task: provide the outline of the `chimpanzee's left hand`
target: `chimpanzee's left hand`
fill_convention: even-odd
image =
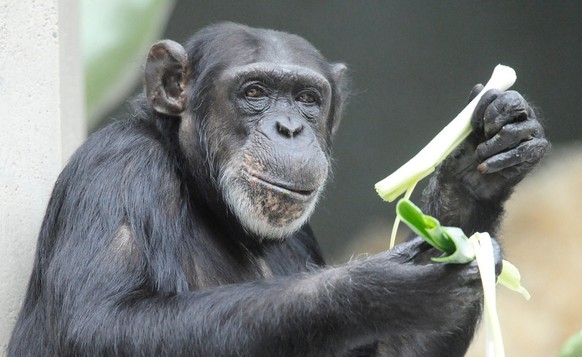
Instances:
[[[528,172],[539,163],[544,154],[549,147],[549,142],[545,139],[544,130],[535,113],[526,100],[517,91],[508,91],[488,90],[481,98],[475,110],[472,118],[473,132],[443,163],[440,169],[441,178],[456,186],[458,190],[468,193],[478,200],[494,200],[501,203],[508,198],[514,186],[523,179]],[[479,84],[472,89],[469,99],[474,98],[484,87]]]

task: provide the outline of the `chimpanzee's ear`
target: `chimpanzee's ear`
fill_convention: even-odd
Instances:
[[[331,70],[334,83],[337,92],[335,106],[335,113],[334,118],[332,118],[331,126],[331,130],[332,136],[336,132],[338,128],[340,123],[343,110],[345,105],[347,94],[347,82],[345,73],[347,72],[347,66],[342,63],[336,63],[338,64],[333,64]]]
[[[184,91],[188,78],[188,57],[184,48],[179,44],[170,40],[163,40],[154,44],[149,51],[145,68],[145,88],[148,101],[157,112],[168,115],[175,116],[179,115],[184,111],[186,103],[186,96]]]

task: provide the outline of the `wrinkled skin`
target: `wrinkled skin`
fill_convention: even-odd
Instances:
[[[466,352],[481,312],[482,292],[476,263],[461,265],[433,263],[428,257],[439,254],[418,238],[366,259],[327,267],[307,220],[329,174],[332,136],[338,128],[346,92],[342,64],[330,64],[311,44],[295,35],[225,23],[202,29],[185,46],[165,40],[152,46],[145,68],[145,93],[136,100],[136,110],[131,119],[117,122],[92,135],[74,155],[55,184],[39,236],[35,261],[26,297],[8,348],[8,356],[460,356]],[[539,162],[548,145],[534,112],[518,93],[488,93],[479,103],[473,121],[476,132],[437,170],[424,194],[428,211],[444,224],[461,226],[468,235],[474,231],[496,232],[505,201],[516,184]],[[496,270],[500,271],[501,247],[494,242]]]

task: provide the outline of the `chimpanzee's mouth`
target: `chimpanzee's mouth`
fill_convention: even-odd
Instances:
[[[310,189],[298,188],[288,183],[265,178],[263,176],[256,173],[248,173],[247,171],[247,175],[250,182],[254,182],[259,184],[271,190],[278,192],[285,196],[290,196],[296,199],[305,200],[310,200],[313,196],[317,190],[315,189]]]

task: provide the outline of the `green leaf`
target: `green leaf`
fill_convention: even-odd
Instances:
[[[569,338],[564,344],[561,348],[559,352],[558,357],[578,357],[582,356],[582,331],[580,331]]]
[[[431,216],[423,214],[421,210],[408,199],[400,199],[396,208],[397,213],[401,220],[409,226],[413,231],[424,239],[432,246],[445,253],[440,257],[432,258],[433,261],[451,263],[463,264],[474,260],[475,256],[474,250],[468,239],[461,229],[456,227],[443,227],[437,219]]]
[[[469,241],[467,237],[460,228],[454,227],[443,227],[443,230],[449,242],[452,242],[455,248],[453,252],[438,258],[432,258],[433,261],[440,262],[460,264],[465,264],[470,262],[475,259],[475,253],[474,249],[472,245]]]
[[[509,261],[503,260],[502,270],[498,278],[497,282],[502,285],[514,291],[518,292],[523,295],[526,300],[530,300],[531,296],[527,290],[521,285],[521,276],[517,268],[511,263]]]
[[[83,53],[85,69],[86,97],[86,106],[89,119],[89,128],[94,129],[100,116],[121,102],[131,91],[134,85],[139,82],[140,73],[139,69],[146,57],[149,46],[159,37],[166,25],[168,19],[174,6],[175,0],[103,0],[99,1],[89,0],[83,0],[81,4]]]
[[[405,223],[417,234],[422,237],[432,246],[442,251],[451,251],[451,247],[442,233],[439,221],[429,215],[424,215],[420,209],[409,200],[405,199],[401,199],[396,206],[396,211],[401,220]]]

